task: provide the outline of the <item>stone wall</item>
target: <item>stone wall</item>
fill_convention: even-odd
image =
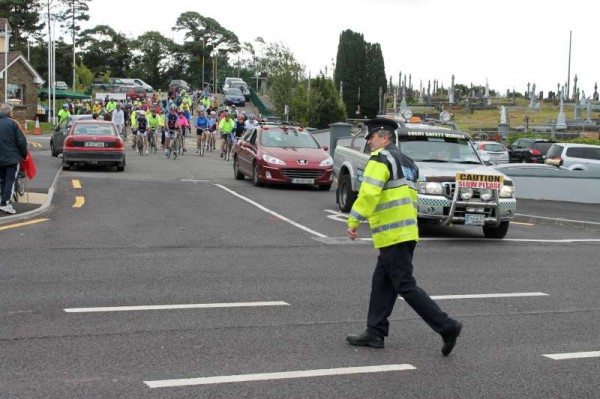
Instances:
[[[8,76],[8,82],[14,84],[23,85],[23,100],[22,104],[25,108],[24,112],[27,118],[27,119],[34,120],[37,112],[38,94],[38,86],[34,82],[34,78],[26,66],[21,61],[17,61],[13,65],[9,67]],[[4,95],[4,79],[0,78],[0,102],[5,102]],[[21,124],[25,121],[22,119],[20,114],[18,119]],[[23,112],[21,109],[19,113]]]

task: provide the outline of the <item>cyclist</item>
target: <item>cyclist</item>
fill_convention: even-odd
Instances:
[[[157,110],[156,107],[152,107],[150,111],[151,111],[150,115],[147,116],[148,127],[149,127],[154,135],[154,141],[156,147],[156,135],[160,128],[162,120],[161,116],[157,114]]]
[[[120,103],[118,103],[117,102],[115,111],[112,114],[112,121],[115,125],[117,128],[119,135],[124,139],[122,140],[126,140],[126,133],[124,129],[125,127],[125,116]]]
[[[246,130],[245,119],[244,121],[244,116],[243,114],[239,114],[236,121],[235,120],[235,125],[233,130],[234,134],[234,140],[235,138],[234,144],[238,140],[239,140]]]
[[[223,119],[219,123],[219,130],[221,134],[221,152],[220,157],[223,158],[225,150],[225,144],[227,137],[231,134],[233,130],[236,122],[232,120],[231,116],[228,112]]]
[[[147,132],[148,122],[145,115],[145,111],[141,110],[137,110],[137,116],[136,123],[137,121],[136,140],[139,147],[139,140],[142,140],[142,146],[146,148],[146,154],[148,154]]]
[[[206,143],[205,149],[208,149],[209,135],[209,129],[211,125],[210,119],[205,115],[205,111],[199,108],[198,114],[195,118],[194,125],[196,129],[197,139],[197,149],[196,153],[200,153],[200,146]]]
[[[215,151],[216,143],[216,138],[218,131],[218,126],[217,115],[216,111],[211,111],[209,119],[210,119],[210,128],[209,126],[210,135],[209,146],[211,146],[213,151],[214,149]]]
[[[167,129],[164,140],[165,144],[165,155],[167,156],[169,155],[170,141],[170,133],[178,131],[179,125],[179,117],[176,111],[176,106],[172,105],[169,110],[169,113],[165,115],[165,124]]]

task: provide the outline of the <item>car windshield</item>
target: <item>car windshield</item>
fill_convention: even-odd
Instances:
[[[469,140],[459,138],[441,137],[406,137],[400,144],[400,150],[416,162],[441,162],[464,163],[475,163],[480,164],[480,161]]]
[[[108,136],[115,135],[114,129],[109,125],[105,124],[99,125],[101,124],[91,124],[85,123],[87,124],[79,124],[75,126],[72,134],[75,136],[91,135],[94,136]]]
[[[487,144],[482,144],[482,146],[483,150],[493,152],[502,152],[506,151],[506,150],[502,144],[496,143],[485,143]]]
[[[280,129],[270,129],[268,130],[263,130],[261,137],[261,145],[268,147],[293,148],[319,148],[318,144],[310,134],[306,132],[290,129],[286,130]]]
[[[242,95],[242,93],[240,89],[236,88],[231,88],[227,91],[227,95]]]
[[[545,142],[537,142],[533,144],[532,148],[538,150],[543,154],[546,154],[553,143]]]

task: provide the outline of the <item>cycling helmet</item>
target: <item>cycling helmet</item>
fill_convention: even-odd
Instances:
[[[141,110],[140,110],[136,113],[139,115],[145,115],[146,113],[145,111]]]

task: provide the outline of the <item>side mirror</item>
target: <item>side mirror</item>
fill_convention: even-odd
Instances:
[[[328,151],[329,149],[329,147],[328,146],[324,146],[321,148],[325,151]]]

